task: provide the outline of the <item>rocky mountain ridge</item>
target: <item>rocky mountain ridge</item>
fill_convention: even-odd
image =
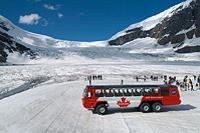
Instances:
[[[148,30],[143,30],[143,28],[144,24],[139,27],[137,26],[124,31],[122,35],[119,35],[113,39],[109,40],[109,44],[112,45],[118,46],[119,45],[123,45],[128,42],[130,42],[136,39],[149,37],[157,39],[157,43],[160,45],[174,44],[174,49],[183,45],[185,40],[188,39],[199,38],[200,36],[200,0],[188,0],[184,2],[173,7],[167,11],[168,15],[167,15],[157,24],[152,28]],[[195,52],[199,52],[200,51],[199,46],[191,47],[192,46],[188,46],[181,49],[175,51],[181,53]],[[160,14],[162,17],[162,14],[166,14],[166,10],[164,12]],[[153,16],[152,19],[154,19]],[[148,21],[150,20],[145,20]]]
[[[15,39],[11,36],[6,33],[7,32],[10,30],[6,27],[5,23],[1,22],[0,23],[0,30],[1,28],[0,33],[0,62],[6,62],[8,55],[8,53],[12,53],[17,52],[20,54],[25,54],[25,56],[30,56],[30,58],[35,58],[35,57],[37,54],[33,52],[30,48],[28,48],[22,44],[19,43],[15,41]]]

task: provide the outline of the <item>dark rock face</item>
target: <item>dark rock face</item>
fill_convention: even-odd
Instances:
[[[181,53],[187,53],[200,52],[200,46],[188,46],[184,47],[180,49],[179,49],[176,51],[174,52]]]
[[[0,28],[5,29],[3,30],[8,31],[9,30],[2,21],[1,23],[0,21]]]
[[[14,41],[13,37],[12,37],[7,34],[6,33],[6,31],[10,30],[9,29],[5,27],[1,22],[0,24],[0,28],[4,29],[5,31],[5,32],[1,32],[0,30],[0,62],[6,62],[8,55],[8,53],[19,52],[17,53],[29,55],[32,58],[34,58],[37,54],[32,51],[30,51],[32,50],[28,48],[23,45],[20,44],[15,41]]]
[[[158,39],[158,43],[161,45],[164,45],[170,42],[170,37],[166,36],[160,39]]]
[[[192,30],[186,33],[188,39],[192,39],[194,35],[195,31],[195,29]]]
[[[185,34],[181,34],[179,35],[175,35],[170,38],[172,39],[170,39],[172,44],[181,43],[183,42],[185,38]]]
[[[200,37],[200,27],[198,27],[195,31],[195,35],[197,38]]]
[[[184,8],[181,6],[174,11],[173,10],[174,14],[170,17],[166,17],[162,22],[158,24],[153,28],[147,31],[143,31],[141,27],[125,31],[127,34],[109,42],[110,45],[122,45],[126,43],[134,40],[138,38],[142,38],[149,37],[154,38],[158,40],[158,44],[163,45],[165,45],[171,42],[173,44],[179,44],[183,42],[184,42],[185,38],[192,39],[194,35],[194,33],[196,37],[200,37],[200,4],[200,0],[195,0],[197,1],[192,1],[188,7]],[[199,28],[193,29],[185,34],[178,34],[177,36],[177,33],[183,30],[186,30],[192,27],[194,25],[195,27],[199,27]]]
[[[126,33],[129,33],[125,35],[120,37],[115,40],[110,41],[109,44],[112,45],[122,45],[126,43],[136,39],[139,38],[143,38],[148,37],[148,31],[142,31],[141,28],[137,28],[135,29],[126,31]]]

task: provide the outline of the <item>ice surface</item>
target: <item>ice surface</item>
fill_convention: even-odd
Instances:
[[[125,109],[109,110],[108,114],[104,116],[94,114],[90,111],[83,108],[81,101],[81,95],[84,88],[88,81],[78,80],[80,81],[76,81],[52,84],[45,84],[41,86],[7,98],[0,101],[0,113],[1,117],[0,121],[1,133],[20,133],[24,132],[29,133],[36,133],[40,132],[47,133],[89,133],[87,132],[108,133],[112,132],[119,133],[123,132],[126,133],[165,133],[198,133],[200,130],[199,123],[200,125],[200,101],[199,99],[200,91],[190,92],[181,92],[181,96],[182,104],[175,106],[165,107],[161,113],[142,113],[135,110],[137,109]],[[112,78],[107,78],[102,81],[97,81],[93,84],[117,84],[121,82],[118,79]],[[130,78],[127,78],[123,80],[128,84],[132,84],[136,81]]]

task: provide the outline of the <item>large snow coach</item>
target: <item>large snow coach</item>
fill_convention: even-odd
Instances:
[[[82,102],[84,107],[88,109],[93,109],[96,113],[101,114],[101,115],[106,114],[108,108],[123,108],[138,107],[140,111],[145,113],[148,112],[152,111],[157,112],[161,111],[162,107],[164,106],[173,105],[177,105],[181,103],[179,92],[177,87],[173,85],[97,85],[99,86],[93,85],[89,85],[91,86],[86,86],[83,93]]]

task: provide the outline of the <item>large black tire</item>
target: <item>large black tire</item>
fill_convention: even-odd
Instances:
[[[151,108],[150,104],[148,103],[144,103],[139,107],[141,108],[139,108],[141,112],[145,113],[150,112]]]
[[[100,115],[105,115],[107,112],[107,107],[103,104],[98,105],[95,109],[95,112]]]
[[[160,112],[162,108],[162,104],[158,102],[157,102],[153,104],[152,105],[152,110],[155,112]]]

